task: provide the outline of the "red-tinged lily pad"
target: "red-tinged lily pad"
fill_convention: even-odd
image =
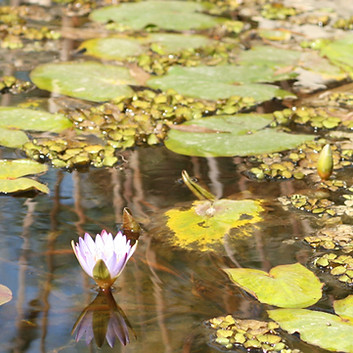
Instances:
[[[12,299],[12,292],[9,288],[5,286],[0,284],[0,305],[2,305],[8,302]]]
[[[335,301],[334,306],[337,316],[326,312],[315,311],[304,309],[283,309],[269,310],[268,314],[270,318],[278,323],[282,329],[292,334],[299,333],[302,340],[310,344],[318,346],[329,351],[353,353],[353,316],[353,296],[351,295],[344,299]]]
[[[270,115],[252,113],[254,114],[240,114],[233,116],[215,116],[189,121],[178,126],[178,129],[171,129],[168,133],[168,137],[165,143],[167,148],[176,153],[193,156],[209,157],[232,156],[247,156],[266,153],[272,153],[294,148],[307,141],[314,139],[314,135],[292,134],[279,131],[273,128],[266,127],[272,122],[273,117]]]
[[[309,270],[299,263],[277,266],[271,269],[269,273],[257,269],[241,268],[230,268],[224,270],[235,284],[257,298],[260,302],[285,308],[303,308],[315,304],[321,298],[323,285],[315,275]]]

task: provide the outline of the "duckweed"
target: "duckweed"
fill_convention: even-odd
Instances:
[[[351,285],[353,282],[353,257],[349,255],[338,255],[334,253],[327,253],[322,256],[315,259],[314,261],[314,265],[319,268],[323,270],[327,271],[332,275],[337,278],[340,282]]]
[[[243,347],[248,350],[253,349],[260,349],[264,352],[298,353],[300,353],[298,349],[292,350],[288,347],[284,339],[280,335],[278,331],[279,325],[274,322],[268,322],[253,320],[244,320],[236,319],[230,315],[213,318],[206,322],[214,332],[212,338],[212,342],[229,350]]]
[[[312,236],[305,237],[304,239],[313,249],[322,248],[329,250],[341,250],[347,253],[351,252],[353,249],[353,226],[345,224],[340,224],[335,226],[321,229],[316,235]]]

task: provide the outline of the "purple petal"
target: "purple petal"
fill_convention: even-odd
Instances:
[[[85,340],[87,345],[91,342],[94,336],[92,325],[92,312],[87,312],[83,317],[79,323],[76,329],[76,332],[75,339],[77,343],[83,336],[85,336]]]
[[[114,278],[118,277],[124,268],[127,262],[127,254],[125,254],[125,255],[118,259],[118,261],[116,261],[112,269],[112,278]]]
[[[79,262],[81,266],[88,275],[92,277],[92,274],[93,266],[91,266],[91,260],[85,256],[82,252],[81,248],[78,245],[76,248],[76,255]]]
[[[111,348],[113,348],[115,343],[115,334],[114,329],[111,324],[111,322],[109,322],[106,334],[106,338],[107,342]]]

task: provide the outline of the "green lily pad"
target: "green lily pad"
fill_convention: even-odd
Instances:
[[[352,320],[353,316],[353,295],[350,295],[345,298],[341,300],[337,300],[333,302],[334,309],[336,314],[343,318],[347,319]]]
[[[216,116],[190,121],[179,125],[177,129],[171,129],[168,133],[168,138],[165,142],[166,147],[176,153],[187,155],[205,157],[216,156],[247,156],[266,153],[278,152],[296,147],[306,141],[312,140],[315,136],[311,135],[291,134],[278,131],[272,128],[264,128],[272,122],[272,116],[264,114],[240,114],[233,116]]]
[[[73,126],[69,119],[67,119],[64,115],[60,114],[53,114],[43,111],[28,109],[12,107],[0,107],[0,127],[7,128],[14,128],[23,130],[34,131],[39,131],[60,132],[64,130]]]
[[[64,62],[62,63],[45,64],[37,67],[31,72],[30,76],[33,82],[40,88],[53,92],[77,98],[85,99],[90,101],[99,102],[108,100],[123,96],[130,96],[133,92],[129,85],[133,85],[137,84],[127,68],[110,65],[105,65],[94,62]]]
[[[25,143],[29,141],[29,140],[26,134],[22,131],[4,128],[0,127],[0,145],[3,146],[11,148],[18,148],[22,147]]]
[[[295,262],[295,264],[275,266],[269,273],[257,269],[239,268],[232,268],[224,270],[235,284],[257,298],[260,302],[285,308],[300,308],[309,306],[315,304],[322,296],[322,284],[315,275],[301,264]]]
[[[113,37],[108,38],[103,38],[91,39],[83,42],[80,47],[86,49],[85,54],[96,57],[109,60],[118,60],[130,57],[137,56],[143,53],[146,49],[142,46],[141,41],[134,39],[121,38]]]
[[[280,89],[277,86],[252,83],[256,82],[276,81],[273,69],[262,67],[242,67],[231,65],[222,65],[220,66],[211,66],[185,67],[177,66],[170,68],[166,75],[148,80],[147,85],[155,89],[167,90],[172,89],[183,95],[210,100],[224,99],[232,96],[249,97],[253,97],[257,103],[276,98],[282,99],[287,98],[295,98],[295,95],[287,91]],[[234,85],[231,83],[245,83],[241,85]]]
[[[9,179],[0,179],[0,193],[8,194],[12,193],[29,191],[34,190],[36,190],[45,193],[49,193],[49,190],[47,186],[35,180],[28,178],[18,178],[13,180]]]
[[[183,50],[190,49],[195,49],[209,45],[213,44],[215,41],[208,38],[204,36],[198,35],[192,35],[172,33],[151,33],[145,40],[146,42],[151,43],[156,43],[160,45],[166,54],[171,53],[176,53]]]
[[[12,299],[12,292],[9,288],[5,286],[0,284],[0,305],[2,305],[8,302]]]
[[[218,24],[219,20],[215,17],[200,13],[206,9],[200,4],[191,2],[179,1],[152,1],[144,1],[133,3],[125,3],[118,6],[110,6],[101,8],[93,11],[90,15],[90,19],[97,22],[106,23],[112,21],[131,28],[138,30],[145,28],[146,26],[153,25],[163,29],[179,31],[193,29],[211,28]]]
[[[0,193],[10,193],[34,190],[40,191],[44,193],[49,193],[49,190],[47,186],[35,180],[28,178],[21,178],[22,176],[42,173],[47,171],[47,166],[31,160],[22,159],[20,160],[0,160]]]
[[[211,250],[214,245],[222,242],[224,237],[231,229],[240,227],[258,222],[262,220],[260,214],[263,210],[260,201],[250,200],[230,200],[223,199],[215,201],[195,201],[190,209],[171,209],[164,214],[168,217],[167,226],[175,233],[172,239],[174,245],[186,248],[195,248],[200,251]],[[251,235],[244,229],[241,235]]]
[[[333,64],[339,66],[348,73],[353,79],[353,35],[349,34],[343,38],[332,42],[322,47],[320,52],[322,56],[326,56]]]
[[[284,309],[268,310],[269,317],[278,323],[281,328],[292,334],[298,332],[302,340],[310,344],[315,345],[327,350],[353,353],[353,343],[352,339],[353,331],[353,321],[352,312],[353,296],[351,295],[346,298],[341,300],[335,301],[334,305],[336,312],[339,316],[323,312],[314,311],[305,309]]]
[[[270,46],[255,46],[249,50],[241,52],[238,57],[238,63],[248,66],[249,65],[267,66],[269,67],[276,68],[294,66],[298,63],[302,52],[291,50],[278,48]]]

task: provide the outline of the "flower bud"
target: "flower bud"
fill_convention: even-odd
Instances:
[[[331,148],[329,144],[326,144],[320,153],[317,164],[317,171],[319,175],[322,180],[327,180],[330,176],[332,174],[333,168],[333,161],[332,152]]]

